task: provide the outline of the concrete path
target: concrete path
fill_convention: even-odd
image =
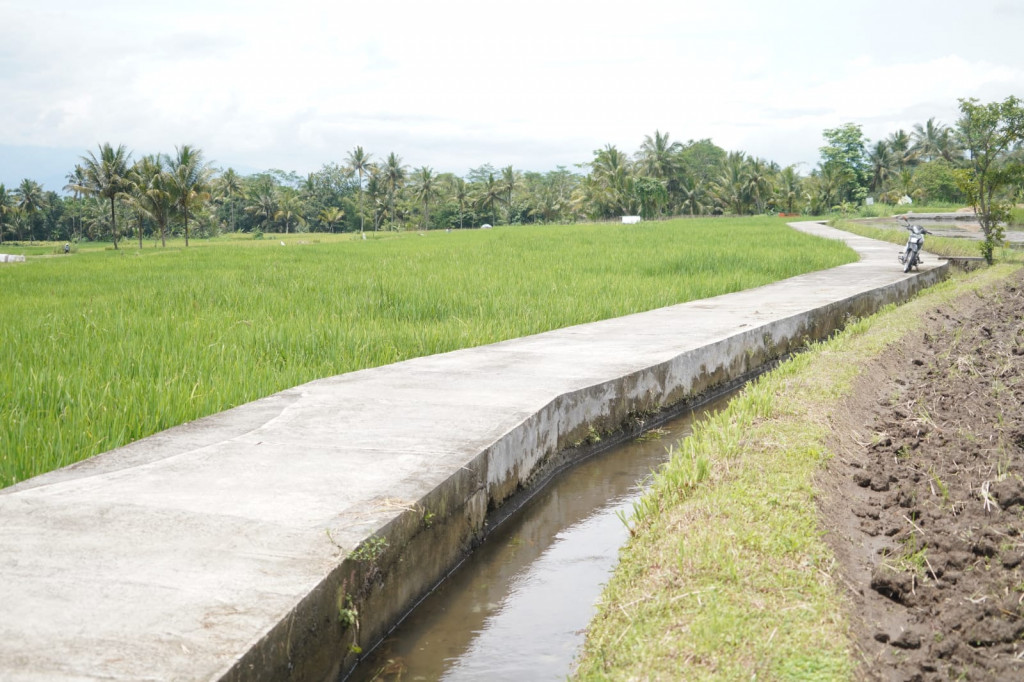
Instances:
[[[315,381],[154,436],[0,492],[0,680],[330,679],[354,659],[347,643],[368,641],[447,571],[487,523],[486,513],[532,480],[545,461],[595,430],[617,426],[627,417],[687,398],[812,335],[828,332],[821,320],[905,297],[944,275],[944,264],[928,253],[919,274],[904,275],[895,257],[900,247],[850,235],[811,222],[796,228],[845,241],[861,254],[860,262],[739,293]],[[372,535],[387,539],[365,545],[357,558],[344,558]],[[836,307],[857,300],[859,308]]]

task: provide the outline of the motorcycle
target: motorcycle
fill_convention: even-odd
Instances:
[[[904,273],[909,273],[911,269],[919,264],[920,260],[920,252],[923,246],[925,234],[933,234],[919,225],[912,225],[903,217],[903,227],[910,232],[907,243],[903,251],[899,254],[898,259],[900,263],[904,265]]]

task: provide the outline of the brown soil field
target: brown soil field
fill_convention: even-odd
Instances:
[[[831,448],[836,455],[819,481],[822,519],[848,602],[853,637],[860,663],[859,677],[870,680],[1024,679],[1024,401],[1024,269],[982,292],[964,295],[927,313],[923,326],[873,362],[861,378],[834,426]]]

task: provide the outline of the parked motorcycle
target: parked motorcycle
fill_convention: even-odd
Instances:
[[[909,273],[911,269],[919,264],[920,260],[920,252],[923,246],[925,234],[933,234],[921,226],[909,224],[906,218],[900,218],[903,222],[903,227],[910,232],[907,243],[904,250],[898,256],[899,262],[904,265],[904,273]]]

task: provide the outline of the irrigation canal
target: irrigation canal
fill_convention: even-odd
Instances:
[[[745,291],[314,381],[161,433],[0,491],[0,678],[14,681],[104,679],[296,680],[334,679],[357,664],[360,650],[369,650],[499,523],[501,512],[563,466],[581,442],[636,426],[636,419],[706,394],[886,304],[903,300],[946,276],[949,266],[928,255],[918,272],[903,274],[892,245],[847,234],[817,223],[794,223],[796,229],[844,241],[861,255],[860,261]],[[538,561],[555,560],[561,547],[557,531]],[[489,638],[477,637],[463,648],[472,652]],[[531,551],[520,531],[522,554]]]
[[[390,682],[400,680],[564,680],[570,672],[602,588],[617,563],[618,551],[629,534],[619,514],[629,515],[651,472],[668,459],[668,448],[689,435],[693,422],[723,407],[736,391],[732,391],[637,438],[612,447],[561,473],[505,521],[438,588],[429,595],[359,664],[345,682]]]

